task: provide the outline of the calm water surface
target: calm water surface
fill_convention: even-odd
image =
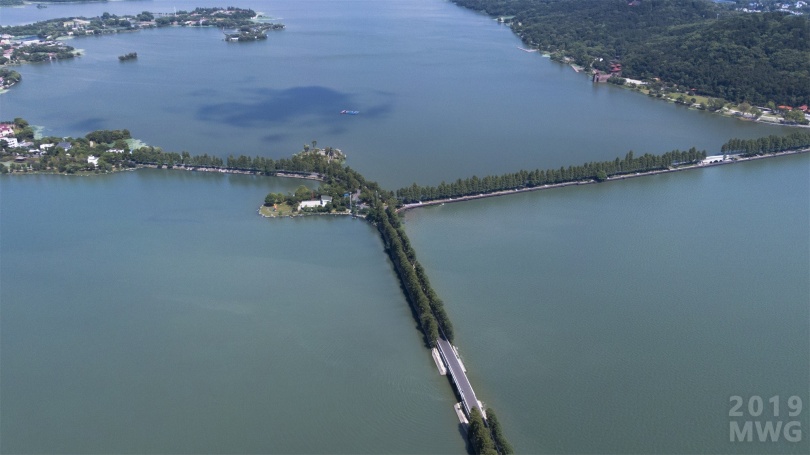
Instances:
[[[41,176],[0,179],[1,451],[6,452],[454,453],[465,450],[450,407],[455,399],[426,353],[374,229],[361,222],[342,219],[262,220],[253,213],[268,191],[292,191],[299,182],[244,177],[145,171],[92,178]],[[407,216],[407,231],[452,317],[479,396],[496,409],[519,453],[808,452],[806,445],[728,445],[728,396],[808,394],[809,164],[805,156],[611,184],[545,192],[412,212]],[[0,118],[24,117],[54,136],[81,135],[98,128],[124,128],[153,145],[199,153],[287,156],[312,140],[346,150],[351,166],[387,187],[613,158],[631,149],[640,154],[696,146],[715,150],[730,137],[754,137],[788,130],[689,111],[607,85],[594,86],[567,67],[515,49],[520,40],[490,19],[438,0],[248,1],[239,4],[280,19],[288,28],[259,43],[224,43],[218,30],[174,28],[70,41],[86,55],[73,61],[19,67],[25,81],[0,97]],[[16,24],[57,17],[223,6],[212,0],[145,1],[0,8],[0,24]],[[134,50],[140,59],[122,65],[116,56]],[[342,108],[362,111],[358,116],[339,116]]]
[[[454,395],[426,352],[375,230],[364,222],[343,218],[264,220],[254,213],[258,203],[268,191],[292,191],[300,181],[145,170],[101,177],[26,176],[0,179],[2,226],[0,234],[1,367],[0,452],[9,453],[457,453],[465,450],[452,409]]]
[[[605,184],[561,189],[411,211],[406,217],[406,231],[455,325],[458,343],[479,396],[496,410],[518,451],[533,453],[808,453],[808,412],[801,413],[802,443],[729,443],[729,397],[733,395],[772,397],[798,395],[807,403],[810,357],[810,156],[804,155]]]
[[[56,136],[79,135],[101,128],[129,128],[136,137],[168,150],[225,155],[229,153],[285,157],[313,140],[343,149],[361,173],[393,188],[416,182],[433,184],[458,178],[527,169],[556,167],[624,156],[627,151],[659,153],[693,146],[715,150],[730,137],[751,137],[784,132],[783,128],[737,121],[649,100],[644,96],[604,84],[596,86],[567,66],[556,64],[541,56],[518,51],[519,41],[509,29],[486,17],[440,0],[307,0],[263,2],[247,0],[239,5],[262,11],[288,26],[261,43],[225,43],[218,29],[175,28],[70,40],[70,44],[85,51],[85,56],[71,61],[21,67],[24,82],[2,96],[1,117],[23,117]],[[96,16],[107,10],[121,14],[149,10],[161,12],[222,4],[214,0],[144,1],[1,9],[0,24],[12,24],[70,15]],[[135,50],[139,60],[121,64],[116,57]],[[359,116],[339,116],[342,109],[360,110]]]

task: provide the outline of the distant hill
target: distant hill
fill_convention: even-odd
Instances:
[[[633,78],[659,78],[668,83],[695,89],[698,93],[738,102],[746,101],[762,105],[768,102],[793,105],[810,104],[810,18],[778,12],[758,13],[743,13],[707,0],[453,0],[456,4],[498,17],[511,17],[512,28],[526,43],[545,51],[570,57],[581,66],[607,70],[612,61],[622,63],[622,76]]]

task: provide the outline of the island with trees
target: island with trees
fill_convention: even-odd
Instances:
[[[70,59],[80,54],[74,48],[63,43],[51,40],[41,40],[36,42],[28,41],[23,41],[11,42],[0,44],[0,48],[4,51],[11,51],[7,58],[5,55],[0,55],[0,66],[25,63],[32,63]]]
[[[156,13],[145,11],[139,14],[121,16],[105,12],[101,16],[91,17],[77,17],[59,18],[22,25],[0,27],[0,34],[18,37],[35,36],[43,40],[52,40],[65,36],[100,35],[150,28],[172,26],[205,27],[217,27],[223,29],[238,29],[245,27],[261,26],[270,29],[280,30],[285,27],[281,24],[265,23],[254,10],[232,7],[211,7],[207,8],[196,8],[190,11],[180,10],[173,13]]]
[[[9,88],[21,81],[22,79],[21,75],[18,72],[8,68],[0,68],[0,90],[4,90]]]
[[[253,10],[233,7],[209,7],[171,13],[154,13],[144,10],[141,14],[120,16],[106,12],[96,17],[76,17],[60,18],[17,26],[0,26],[0,35],[4,36],[0,43],[0,47],[7,56],[0,55],[0,67],[11,65],[68,59],[80,54],[75,48],[57,40],[58,38],[131,32],[143,29],[173,26],[194,27],[217,27],[223,30],[226,41],[254,41],[267,39],[267,31],[284,30],[284,24],[269,22]],[[3,88],[8,88],[20,80],[19,73],[13,72],[7,79],[9,83],[3,83]],[[137,59],[137,53],[133,52],[119,56],[121,62]]]
[[[243,25],[238,30],[231,33],[225,33],[225,40],[228,41],[247,42],[267,39],[267,31],[274,30],[282,30],[286,27],[282,24],[265,24]]]
[[[591,72],[598,81],[613,82],[635,88],[653,97],[671,100],[699,108],[755,119],[764,112],[779,116],[795,111],[808,112],[810,79],[810,17],[771,1],[761,2],[775,7],[750,10],[732,2],[713,2],[709,0],[568,0],[453,0],[458,5],[486,13],[509,25],[528,47],[548,53],[554,60],[574,65],[575,69]],[[759,111],[735,109],[743,103],[760,107]]]

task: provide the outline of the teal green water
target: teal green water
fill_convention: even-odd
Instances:
[[[258,202],[267,191],[291,191],[300,181],[145,170],[103,177],[27,176],[0,180],[1,317],[0,352],[2,399],[0,414],[3,453],[453,453],[465,450],[452,409],[453,394],[424,348],[375,230],[362,221],[340,218],[266,220],[254,213]]]
[[[810,356],[810,156],[804,155],[605,184],[574,187],[416,210],[406,214],[406,231],[454,323],[458,343],[479,397],[496,410],[510,440],[524,453],[808,453],[807,435],[798,443],[729,443],[729,396],[782,396],[782,418],[787,397],[798,394],[807,404]],[[798,419],[805,434],[810,420],[805,410]]]
[[[267,192],[294,190],[296,181],[151,170],[97,177],[24,176],[0,179],[0,452],[14,453],[456,453],[464,451],[449,386],[435,371],[373,227],[344,218],[263,220],[254,213]],[[477,394],[496,409],[508,435],[520,453],[721,453],[808,452],[806,435],[802,444],[728,444],[729,395],[803,395],[808,410],[810,162],[803,156],[440,207],[408,213],[405,228],[454,322]],[[20,67],[25,81],[0,97],[0,118],[24,117],[54,135],[81,135],[96,128],[128,128],[138,137],[169,150],[285,157],[313,140],[347,151],[350,165],[387,187],[612,158],[629,150],[657,152],[694,146],[715,150],[730,137],[755,137],[789,130],[693,112],[609,86],[595,86],[565,67],[517,50],[518,39],[488,18],[436,0],[248,1],[242,4],[281,19],[288,27],[261,44],[222,43],[218,30],[174,28],[70,41],[86,55],[73,61]],[[212,1],[145,1],[0,8],[0,24],[24,23],[49,17],[179,9],[218,4]],[[116,56],[135,50],[138,61],[120,64]],[[339,116],[341,109],[361,110],[359,116]]]

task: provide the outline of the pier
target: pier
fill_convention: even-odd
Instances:
[[[442,359],[461,398],[465,413],[469,416],[472,409],[476,407],[484,418],[485,414],[466,375],[465,370],[453,346],[446,340],[439,338],[437,341],[437,347]]]

